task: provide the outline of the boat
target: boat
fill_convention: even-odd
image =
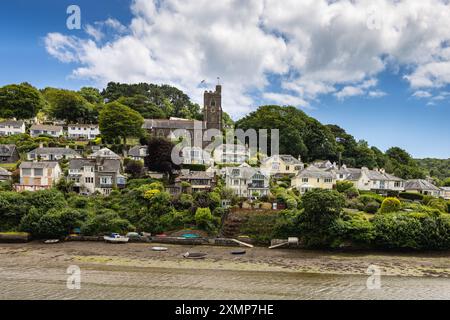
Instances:
[[[60,242],[60,240],[56,239],[50,239],[52,240],[48,240],[44,241],[44,244],[55,244]]]
[[[232,251],[231,254],[234,255],[242,255],[246,254],[246,251],[244,250],[235,250],[237,251]]]
[[[183,233],[182,238],[187,239],[195,239],[202,238],[197,234],[187,233],[189,234],[184,234]]]
[[[152,250],[155,251],[163,252],[164,251],[168,251],[168,248],[164,247],[152,247]]]
[[[187,259],[203,259],[208,255],[205,253],[192,253],[188,252],[184,254],[183,257]]]
[[[116,233],[113,233],[109,236],[104,236],[104,240],[109,243],[128,243],[129,239],[130,238],[126,237],[120,235]]]

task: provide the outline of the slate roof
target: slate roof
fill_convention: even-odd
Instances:
[[[70,148],[53,147],[50,147],[46,148],[37,148],[29,152],[29,154],[44,155],[48,154],[63,155],[67,155],[80,156],[76,151]]]
[[[29,129],[32,130],[41,130],[54,131],[58,132],[63,130],[63,128],[62,126],[46,125],[40,125],[34,124],[36,125],[31,125],[33,126]]]
[[[115,153],[109,149],[107,148],[103,148],[94,153],[90,155],[89,154],[89,158],[96,158],[98,157],[103,158],[116,159],[120,159],[120,156]]]
[[[97,124],[68,124],[68,128],[71,129],[72,127],[79,128],[99,128],[99,125]]]
[[[142,157],[141,153],[140,152],[141,149],[146,149],[146,154],[148,147],[146,146],[134,146],[134,147],[130,149],[128,153],[130,156],[137,157]]]
[[[405,184],[405,190],[427,190],[440,191],[440,189],[431,183],[426,180],[420,179],[415,179],[411,180],[407,180]]]
[[[331,179],[335,179],[335,177],[333,173],[332,172],[323,170],[312,165],[311,165],[305,169],[300,171],[297,175],[297,177],[304,178],[316,178]]]
[[[13,156],[16,149],[16,146],[14,145],[0,145],[0,156],[5,157],[9,157]]]
[[[281,160],[287,164],[292,165],[300,165],[303,163],[298,159],[297,159],[291,155],[274,155],[263,160],[262,163],[265,163],[277,157],[279,157]]]
[[[260,170],[252,167],[242,166],[238,167],[227,167],[226,170],[226,175],[234,178],[241,179],[250,179],[256,174],[260,174],[265,176]]]
[[[22,162],[20,166],[21,169],[28,169],[35,168],[39,169],[50,168],[54,168],[58,166],[59,166],[58,162],[50,161],[41,161],[39,162]]]
[[[180,175],[179,178],[181,180],[208,180],[213,178],[211,174],[204,171],[191,171],[191,172],[184,174]]]
[[[69,165],[69,170],[79,170],[86,166],[94,166],[97,173],[98,172],[120,172],[121,164],[120,160],[116,159],[110,159],[100,158],[98,159],[74,159],[70,160]],[[99,167],[102,167],[102,171],[98,170]]]
[[[143,127],[145,129],[151,130],[152,129],[180,129],[193,130],[194,126],[195,120],[179,119],[176,120],[172,119],[171,120],[165,119],[145,119]],[[201,125],[201,129],[206,129],[206,126],[204,122],[198,121]]]
[[[24,121],[9,120],[5,120],[0,122],[0,126],[16,126],[21,127],[24,123]]]

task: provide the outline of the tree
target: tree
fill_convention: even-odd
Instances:
[[[23,83],[18,85],[14,84],[5,86],[0,89],[0,118],[6,118],[29,119],[35,117],[39,111],[45,107],[45,101],[41,93],[37,89],[26,83]]]
[[[179,166],[174,164],[172,161],[172,151],[175,146],[172,142],[167,139],[158,137],[150,137],[147,141],[148,150],[152,150],[146,158],[145,156],[145,166],[151,171],[161,172],[167,174],[171,177],[174,170],[178,170]]]
[[[103,98],[100,93],[100,92],[97,88],[89,87],[82,87],[78,92],[85,100],[92,104],[99,104],[103,102]]]
[[[94,106],[91,104],[77,92],[66,90],[51,88],[46,88],[44,91],[44,97],[49,102],[50,106],[48,111],[50,116],[56,119],[64,120],[68,123],[86,122],[90,120],[89,117],[94,111]]]
[[[149,98],[144,95],[137,95],[130,97],[121,97],[116,101],[127,106],[140,113],[143,118],[147,119],[163,119],[168,117],[163,110],[157,106],[153,104]]]
[[[246,130],[250,129],[279,129],[279,145],[281,154],[290,154],[297,158],[300,154],[305,161],[312,161],[318,159],[324,159],[337,160],[337,153],[338,155],[336,140],[331,131],[331,130],[316,120],[308,116],[302,111],[290,106],[284,107],[273,105],[261,107],[256,111],[236,122],[236,128]],[[268,135],[269,150],[270,150],[271,132],[269,130]]]
[[[102,135],[111,140],[117,137],[121,137],[125,146],[127,137],[140,137],[142,134],[142,127],[144,120],[140,114],[128,107],[117,102],[113,102],[106,105],[104,109],[100,112],[99,119],[99,125]]]
[[[344,197],[336,191],[321,189],[317,189],[307,192],[302,198],[302,204],[304,209],[303,213],[299,215],[299,221],[300,231],[304,238],[305,244],[310,247],[323,247],[334,246],[340,235],[337,227],[339,218],[343,207],[345,203]]]
[[[142,177],[144,170],[143,164],[142,161],[136,160],[128,160],[125,166],[125,171],[128,175],[129,173],[133,179],[139,178]]]

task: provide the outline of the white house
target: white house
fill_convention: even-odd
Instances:
[[[271,175],[293,175],[298,173],[299,171],[304,169],[304,165],[302,162],[300,157],[297,159],[290,155],[274,155],[261,161],[260,169],[266,174]]]
[[[348,181],[353,182],[354,185],[358,190],[371,191],[384,194],[389,191],[395,191],[399,192],[404,191],[405,184],[404,180],[390,174],[386,173],[384,169],[378,169],[370,170],[366,167],[360,168],[348,168],[344,165],[339,168],[333,166],[329,169],[326,170],[334,174],[337,181]]]
[[[327,189],[331,190],[335,184],[336,180],[334,174],[328,171],[318,168],[311,164],[309,167],[298,172],[296,176],[291,180],[291,186],[299,190],[302,194],[308,191],[315,189]]]
[[[0,122],[0,135],[3,136],[8,136],[18,134],[23,134],[26,132],[25,125],[25,121],[7,120],[5,121]]]
[[[227,188],[232,189],[237,196],[242,197],[250,198],[254,196],[254,195],[263,196],[269,195],[269,177],[263,174],[259,168],[253,168],[246,164],[244,164],[238,167],[229,167],[225,168],[225,180]]]
[[[211,162],[211,158],[210,154],[206,151],[199,147],[184,147],[181,151],[182,163],[185,164],[203,164],[205,165],[210,163]]]
[[[40,147],[33,150],[27,153],[27,159],[31,161],[35,160],[52,161],[57,161],[65,159],[81,158],[80,154],[67,146],[65,148],[55,147],[50,147],[46,148],[40,145]]]
[[[420,193],[420,194],[433,196],[436,197],[440,197],[441,193],[441,189],[437,187],[428,181],[427,180],[419,179],[414,179],[412,180],[407,180],[404,188],[406,192]]]
[[[54,184],[58,182],[62,176],[62,171],[58,163],[59,162],[52,162],[23,162],[20,166],[20,184],[15,186],[17,191],[36,191],[53,188]]]
[[[62,126],[46,125],[34,124],[30,129],[30,135],[33,137],[37,137],[41,135],[48,135],[54,137],[60,137],[64,134]]]
[[[68,137],[72,139],[81,139],[92,140],[96,138],[96,137],[100,135],[99,126],[95,124],[69,124],[68,127]]]
[[[450,200],[450,187],[442,187],[441,190],[441,197],[446,200]]]

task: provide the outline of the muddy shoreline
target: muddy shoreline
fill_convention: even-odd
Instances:
[[[99,242],[65,242],[53,245],[46,245],[40,242],[31,242],[24,244],[0,244],[0,267],[7,267],[28,268],[33,266],[40,267],[62,267],[75,264],[85,268],[102,270],[109,268],[127,270],[135,269],[144,270],[154,268],[160,268],[190,270],[211,270],[265,272],[278,272],[341,275],[366,275],[367,268],[372,265],[377,265],[385,276],[432,277],[450,278],[450,252],[433,252],[429,253],[405,252],[370,252],[354,251],[350,252],[297,250],[284,249],[274,250],[258,247],[246,249],[247,255],[235,256],[231,254],[235,247],[163,245],[170,249],[166,252],[155,252],[150,249],[155,244],[145,243],[132,243],[121,245],[116,245]],[[188,251],[208,253],[207,259],[194,261],[183,259],[182,254]]]

